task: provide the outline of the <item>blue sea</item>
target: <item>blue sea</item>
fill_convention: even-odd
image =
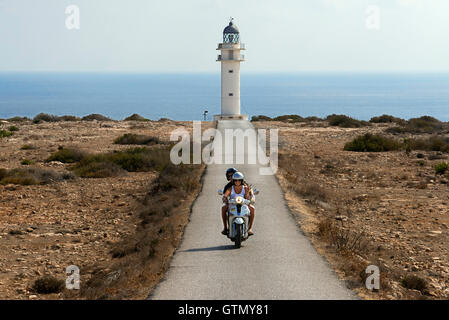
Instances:
[[[134,113],[156,120],[163,117],[175,120],[199,120],[203,118],[203,112],[208,109],[209,119],[215,114],[220,113],[220,73],[200,74],[139,74],[117,73],[0,73],[0,118],[19,116],[33,117],[40,112],[58,115],[69,115],[82,116],[94,113],[102,114],[117,120],[122,119]],[[299,73],[259,74],[254,73],[241,75],[241,110],[242,114],[275,116],[289,114],[324,117],[330,114],[345,114],[361,120],[368,120],[372,117],[387,114],[407,119],[424,115],[429,115],[444,121],[449,121],[449,73],[415,74],[408,73],[394,74],[330,73]]]

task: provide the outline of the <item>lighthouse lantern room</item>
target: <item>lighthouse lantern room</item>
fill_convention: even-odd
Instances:
[[[240,63],[246,58],[240,52],[246,48],[240,41],[240,33],[232,18],[229,24],[223,31],[223,43],[218,44],[217,50],[221,51],[221,55],[218,55],[217,61],[221,62],[221,114],[213,116],[215,120],[232,120],[237,119],[244,120],[248,120],[248,115],[240,115]]]

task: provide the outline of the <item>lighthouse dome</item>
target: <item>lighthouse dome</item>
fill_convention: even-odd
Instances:
[[[223,32],[224,34],[229,33],[234,33],[238,34],[239,32],[239,31],[236,25],[234,25],[232,21],[231,21],[227,27],[225,28]]]
[[[232,20],[231,20],[228,26],[224,29],[223,34],[223,42],[226,43],[239,43],[239,37],[240,39],[238,27],[233,24]]]

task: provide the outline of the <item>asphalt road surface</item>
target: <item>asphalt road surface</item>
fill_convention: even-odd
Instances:
[[[280,299],[294,300],[311,299],[357,299],[355,293],[347,288],[313,247],[310,242],[301,232],[286,205],[282,191],[274,175],[259,175],[259,165],[249,164],[221,165],[215,164],[207,166],[202,191],[194,204],[192,213],[181,243],[172,260],[168,271],[149,299],[199,300],[208,299],[216,300],[261,299],[275,300]],[[234,249],[233,243],[226,237],[222,235],[221,206],[221,198],[217,193],[217,189],[222,189],[226,183],[225,170],[234,166],[244,173],[246,180],[261,191],[256,198],[256,215],[253,230],[255,234],[242,244],[241,249]],[[218,128],[222,133],[225,128],[254,129],[249,121],[227,121],[219,121]]]

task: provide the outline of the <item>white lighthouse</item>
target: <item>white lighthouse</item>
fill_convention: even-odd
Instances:
[[[215,120],[227,120],[238,119],[247,120],[249,115],[240,115],[240,63],[245,60],[240,51],[245,50],[244,44],[240,43],[240,34],[237,26],[233,24],[232,17],[229,25],[223,30],[223,43],[218,44],[217,50],[221,51],[221,55],[218,55],[217,61],[221,62],[221,114],[213,116]]]

